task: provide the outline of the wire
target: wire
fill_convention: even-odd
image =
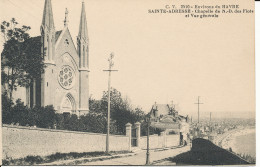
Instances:
[[[35,1],[36,0],[32,1],[29,3],[25,3],[28,5],[33,6],[33,8],[37,7],[38,9],[42,10],[42,7],[39,6],[35,3],[31,3],[33,2],[37,2]],[[24,2],[26,2],[25,0]]]
[[[10,0],[6,0],[9,2],[14,6],[19,9],[26,13],[27,14],[37,19],[37,20],[40,19],[35,16],[31,14],[25,10],[19,7]]]

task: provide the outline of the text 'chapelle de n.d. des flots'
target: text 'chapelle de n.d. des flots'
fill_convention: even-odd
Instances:
[[[165,5],[165,7],[160,9],[150,9],[149,8],[148,13],[182,13],[186,14],[191,13],[203,13],[201,14],[214,13],[252,13],[254,12],[253,9],[240,9],[240,6],[238,5],[210,5],[212,6],[204,5],[182,5],[178,6],[174,5]]]

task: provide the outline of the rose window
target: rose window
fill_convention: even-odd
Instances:
[[[60,72],[59,71],[58,79],[60,84],[63,88],[68,89],[72,88],[74,82],[75,76],[74,72],[70,66],[63,66]]]

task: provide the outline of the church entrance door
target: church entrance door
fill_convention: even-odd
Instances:
[[[61,108],[61,112],[66,113],[74,113],[76,111],[76,107],[75,100],[71,94],[67,94],[64,98],[62,102]]]

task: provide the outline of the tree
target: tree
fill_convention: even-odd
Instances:
[[[134,124],[136,122],[142,122],[142,119],[143,121],[145,115],[141,108],[136,108],[134,109],[129,101],[131,101],[127,98],[123,98],[120,92],[114,88],[111,88],[111,128],[113,128],[115,129],[117,134],[125,134],[125,125],[128,123]],[[100,103],[100,107],[101,107],[103,112],[105,112],[104,115],[107,116],[107,103],[108,91],[104,92],[103,91],[103,96]]]
[[[84,126],[83,132],[84,131],[92,132],[97,133],[106,133],[106,126],[107,118],[102,115],[97,114],[93,113],[88,113],[87,115],[83,116],[80,117],[81,126],[80,126],[81,128],[83,124]]]
[[[12,114],[11,116],[12,112],[11,114],[10,109],[13,104],[13,103],[8,97],[6,92],[3,92],[2,95],[2,120],[4,124],[11,124],[12,122]]]
[[[3,52],[2,51],[1,56],[2,62],[1,60],[2,69],[1,67],[2,77],[2,84],[10,99],[12,100],[13,91],[17,89],[18,86],[27,86],[32,83],[33,79],[38,79],[42,76],[40,74],[44,72],[44,68],[45,66],[43,61],[43,57],[41,53],[41,43],[35,41],[35,38],[30,38],[28,32],[31,28],[28,26],[23,25],[22,27],[17,27],[18,23],[13,17],[10,22],[3,21],[1,25],[1,32],[4,39],[5,40]]]
[[[91,98],[89,100],[89,109],[90,113],[94,113],[98,115],[102,115],[106,116],[107,110],[107,102],[102,100],[98,100]]]

